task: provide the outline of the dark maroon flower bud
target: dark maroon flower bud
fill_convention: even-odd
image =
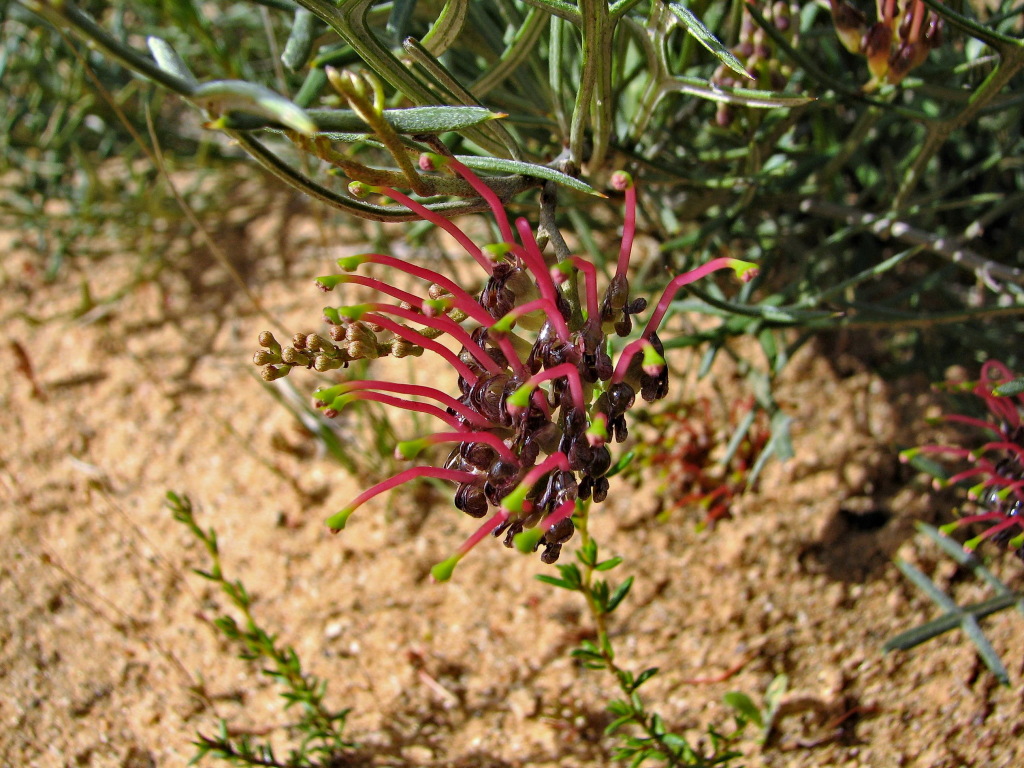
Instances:
[[[606,477],[596,478],[594,482],[593,493],[593,499],[595,503],[601,503],[606,499],[610,488],[610,482]]]
[[[475,518],[481,518],[486,514],[489,508],[488,502],[483,490],[479,485],[467,483],[463,483],[459,487],[456,493],[454,501],[456,508],[462,510],[468,515]]]
[[[550,545],[554,544],[561,545],[568,541],[574,535],[575,527],[570,518],[565,518],[552,525],[544,535],[542,540],[545,544]]]

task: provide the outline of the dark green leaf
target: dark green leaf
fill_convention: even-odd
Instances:
[[[630,576],[614,591],[608,601],[607,608],[607,612],[613,612],[617,607],[628,594],[633,583],[634,577]]]

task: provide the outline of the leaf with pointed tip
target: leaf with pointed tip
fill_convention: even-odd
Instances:
[[[680,3],[672,2],[667,3],[668,8],[678,20],[697,41],[724,64],[738,74],[749,79],[754,79],[752,75],[746,71],[742,64],[707,28],[691,11]]]
[[[501,158],[470,156],[456,156],[456,159],[474,170],[480,170],[495,173],[502,173],[528,176],[554,182],[578,191],[600,197],[607,197],[594,189],[586,183],[561,172],[545,166]]]

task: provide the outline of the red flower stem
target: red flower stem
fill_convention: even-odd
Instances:
[[[490,275],[493,271],[493,265],[491,261],[466,233],[451,221],[438,214],[404,194],[388,187],[378,187],[380,192],[402,204],[423,218],[447,232],[461,244],[466,250],[485,270]]]
[[[541,383],[563,377],[567,378],[574,406],[585,410],[586,402],[579,371],[576,365],[567,362],[539,372],[530,377],[526,385],[537,386]]]
[[[344,382],[344,392],[362,390],[370,390],[389,391],[411,396],[430,398],[439,402],[478,427],[485,428],[496,428],[495,424],[484,417],[478,412],[448,394],[434,388],[421,385],[375,380],[355,380]]]
[[[721,257],[712,260],[703,265],[683,274],[677,276],[670,281],[649,321],[642,334],[642,338],[649,338],[658,328],[678,290],[684,286],[694,282],[718,270],[732,268],[734,260],[728,257]]]
[[[926,14],[924,3],[920,0],[914,0],[913,7],[913,17],[911,29],[908,36],[908,42],[913,43],[917,43],[920,36],[920,29]]]
[[[458,470],[453,470],[427,466],[421,466],[408,469],[382,481],[360,494],[345,507],[343,513],[349,513],[374,497],[405,483],[420,478],[433,478],[451,481],[456,483],[471,482],[477,479],[476,475],[470,472]]]
[[[532,230],[527,220],[521,217],[517,219],[515,223],[523,243],[523,251],[525,264],[535,276],[537,286],[542,296],[551,301],[553,305],[557,305],[557,290],[543,256],[536,241]]]
[[[1010,441],[1001,441],[988,443],[982,446],[981,450],[985,451],[1004,450],[1015,454],[1018,460],[1024,459],[1024,448]]]
[[[598,296],[596,268],[593,263],[578,256],[572,256],[571,259],[575,267],[584,274],[588,316],[588,319],[598,318],[600,314],[600,305]]]
[[[457,557],[462,557],[487,536],[509,517],[509,510],[499,509],[493,516],[486,521],[469,537],[460,546],[457,551]]]
[[[628,343],[620,354],[612,377],[609,383],[614,384],[623,381],[634,358],[641,353],[644,348],[652,344],[645,336]]]
[[[519,457],[498,437],[492,433],[480,431],[465,432],[465,431],[446,433],[436,433],[420,439],[424,445],[434,445],[442,443],[472,443],[479,442],[490,446],[506,461],[519,465]]]
[[[450,414],[440,408],[426,403],[394,397],[380,392],[366,389],[367,390],[358,390],[339,396],[348,400],[369,400],[392,406],[433,416],[443,421],[453,429],[468,431],[467,427]],[[331,407],[331,402],[326,404]]]
[[[487,203],[491,209],[502,236],[507,243],[515,245],[515,242],[506,211],[497,193],[484,182],[471,170],[453,157],[447,156],[444,161],[459,175],[468,182]]]
[[[631,183],[625,188],[625,217],[619,257],[616,272],[616,276],[625,276],[628,269],[633,241],[635,236],[636,216],[636,186]]]
[[[944,421],[959,423],[998,433],[998,429],[993,423],[972,417],[959,414],[945,414],[940,418]]]
[[[539,526],[540,530],[546,533],[554,525],[562,520],[571,516],[575,510],[575,501],[567,501],[560,505],[557,509],[542,520]]]
[[[422,335],[416,331],[380,315],[369,313],[360,318],[366,322],[376,324],[404,339],[438,354],[451,364],[456,370],[469,384],[475,384],[479,377],[454,352],[443,345]]]
[[[481,325],[488,325],[493,323],[493,318],[460,286],[455,282],[435,271],[414,265],[392,256],[383,254],[363,254],[356,258],[405,272],[413,276],[438,285],[450,293],[456,302],[455,306]]]
[[[498,334],[488,337],[497,342],[499,348],[505,356],[507,361],[511,367],[515,376],[520,379],[525,378],[529,375],[524,363],[519,357],[511,340],[507,334]]]
[[[502,368],[473,340],[468,332],[457,323],[445,315],[430,316],[408,310],[404,308],[381,303],[369,303],[364,306],[377,313],[383,312],[445,332],[464,347],[489,373],[498,374],[502,372]]]

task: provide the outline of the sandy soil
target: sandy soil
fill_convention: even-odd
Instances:
[[[2,265],[0,379],[0,763],[6,766],[185,766],[196,731],[213,732],[218,718],[285,745],[292,713],[282,711],[277,688],[244,661],[207,623],[223,609],[223,597],[189,570],[207,565],[203,550],[161,504],[167,489],[188,494],[198,507],[200,524],[217,528],[228,576],[246,582],[263,625],[297,649],[309,670],[329,680],[332,706],[351,706],[350,733],[362,746],[352,765],[597,766],[608,764],[615,741],[602,736],[606,702],[617,694],[609,676],[579,668],[568,651],[592,630],[577,596],[554,591],[532,578],[552,568],[494,545],[478,547],[445,586],[429,583],[427,569],[452,551],[473,526],[441,500],[403,492],[367,505],[340,536],[330,537],[321,521],[365,485],[343,473],[251,374],[255,337],[268,323],[203,247],[174,256],[160,277],[72,320],[84,280],[99,299],[128,284],[137,258],[132,252],[71,268],[57,284],[44,284],[39,257],[8,247]],[[896,452],[930,435],[919,426],[938,401],[922,380],[885,383],[848,360],[836,367],[807,348],[787,368],[777,396],[794,423],[795,459],[769,465],[758,490],[740,498],[733,519],[700,533],[696,510],[657,522],[651,486],[634,492],[620,483],[592,521],[603,551],[626,558],[617,576],[635,575],[637,584],[611,625],[622,665],[663,670],[644,690],[651,708],[697,739],[708,723],[730,730],[723,694],[738,689],[759,700],[771,679],[784,672],[791,681],[773,737],[762,747],[753,732],[740,743],[748,766],[1007,766],[1024,764],[1024,640],[1019,613],[1005,612],[983,622],[988,636],[1011,670],[1012,687],[998,686],[960,633],[950,633],[908,653],[882,655],[885,639],[938,613],[890,564],[896,554],[914,563],[964,604],[990,595],[913,530],[913,519],[937,520],[949,507],[897,463]],[[316,246],[316,229],[299,220],[271,226],[245,222],[215,235],[259,300],[286,328],[310,330],[322,301],[308,278],[329,270],[336,250]],[[727,396],[743,396],[743,382],[724,363],[715,376]],[[1009,583],[1021,585],[1022,566],[1003,556],[991,565]],[[35,382],[19,368],[16,347],[29,353]],[[701,391],[694,381],[676,382],[676,393],[691,397]]]

